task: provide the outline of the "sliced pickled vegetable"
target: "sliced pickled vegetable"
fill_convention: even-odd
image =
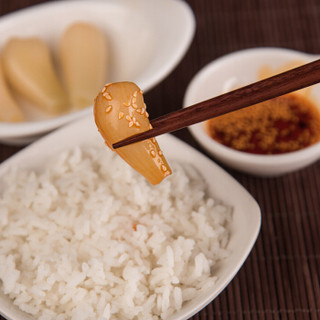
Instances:
[[[69,105],[67,96],[63,89],[55,71],[48,46],[40,39],[36,38],[13,38],[6,43],[3,49],[3,66],[5,74],[12,87],[22,96],[42,110],[52,114],[59,114],[67,111]]]
[[[72,107],[75,109],[80,109],[92,105],[95,97],[98,93],[101,87],[106,83],[108,52],[106,37],[101,31],[91,24],[78,22],[72,25],[66,30],[61,39],[60,46],[60,58],[63,76],[69,95]]]
[[[25,120],[25,118],[19,106],[13,97],[8,86],[4,77],[2,65],[0,62],[0,121],[7,122],[20,122]]]
[[[158,184],[166,177],[171,174],[171,170],[155,138],[149,139],[114,150],[112,144],[131,135],[149,130],[151,126],[148,117],[142,93],[138,86],[131,82],[120,82],[111,84],[105,86],[95,99],[94,108],[94,115],[96,124],[100,133],[109,147],[116,152],[131,166],[153,184]]]

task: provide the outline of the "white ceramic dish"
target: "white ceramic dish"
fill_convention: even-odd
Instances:
[[[178,320],[187,319],[204,307],[211,301],[223,290],[236,274],[246,259],[254,244],[260,229],[260,209],[256,202],[242,186],[223,170],[196,150],[170,135],[165,135],[158,138],[159,143],[167,158],[168,159],[192,163],[207,181],[211,195],[229,205],[233,205],[233,221],[231,227],[231,236],[228,247],[231,251],[231,255],[217,266],[216,271],[218,278],[215,286],[211,288],[196,299],[184,305],[180,311],[172,316],[169,320]],[[18,166],[32,169],[39,168],[54,155],[75,145],[87,146],[99,143],[103,144],[102,139],[98,133],[91,116],[86,117],[57,130],[35,142],[0,165],[0,180],[7,166]],[[16,309],[8,298],[0,293],[0,313],[11,320],[24,320],[29,319],[26,314]]]
[[[266,66],[275,71],[295,63],[302,64],[318,59],[320,57],[292,50],[276,48],[254,48],[232,53],[214,61],[202,69],[192,80],[187,89],[184,100],[184,108],[198,102],[219,95],[236,87],[240,87],[258,80],[258,75],[261,68]],[[314,162],[320,158],[320,142],[314,145],[299,151],[278,155],[256,155],[238,151],[226,147],[210,138],[204,130],[204,122],[190,127],[190,131],[196,139],[210,154],[223,163],[228,166],[244,172],[259,176],[277,176],[285,174],[292,171],[300,169]],[[320,85],[316,85],[310,88],[310,95],[315,101],[320,102]],[[320,109],[320,103],[316,104]]]
[[[34,36],[42,38],[51,46],[54,54],[57,50],[58,42],[62,33],[68,25],[75,21],[86,21],[95,25],[105,32],[110,47],[110,70],[108,82],[129,80],[138,84],[145,92],[157,84],[171,72],[181,59],[187,50],[193,38],[195,27],[195,21],[193,13],[185,1],[179,0],[89,0],[77,1],[60,1],[50,2],[21,10],[0,18],[0,51],[6,41],[13,36],[25,37]],[[24,106],[28,122],[17,124],[0,123],[0,142],[15,144],[27,143],[56,128],[91,112],[91,107],[81,111],[51,119],[32,108]]]

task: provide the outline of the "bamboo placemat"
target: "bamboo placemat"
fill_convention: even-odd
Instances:
[[[227,169],[253,196],[260,205],[262,213],[262,228],[254,249],[237,275],[222,293],[210,304],[191,319],[195,320],[220,319],[320,319],[320,169],[320,161],[302,170],[277,178],[258,178]],[[194,41],[184,59],[177,67],[162,83],[146,94],[146,103],[153,108],[148,110],[152,118],[180,108],[187,85],[198,70],[208,63],[222,55],[245,48],[267,46],[285,47],[310,53],[320,53],[320,2],[316,0],[189,0],[190,4],[195,14],[197,22],[197,29]],[[17,0],[9,2],[0,1],[0,13],[3,14],[33,4],[43,2],[34,0]],[[188,130],[184,129],[174,134],[204,153],[206,152],[193,140]],[[0,145],[0,162],[16,152],[21,148]]]

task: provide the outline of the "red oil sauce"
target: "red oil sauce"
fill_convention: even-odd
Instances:
[[[227,114],[207,121],[206,128],[209,135],[218,142],[228,147],[241,151],[256,154],[280,154],[300,150],[313,144],[320,141],[320,111],[310,99],[299,94],[289,94],[260,103],[250,107]]]

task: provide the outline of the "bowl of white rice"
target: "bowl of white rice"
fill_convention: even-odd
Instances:
[[[121,159],[105,147],[90,116],[64,127],[34,143],[0,165],[0,313],[6,318],[16,320],[28,319],[55,320],[72,319],[82,320],[101,319],[188,319],[212,301],[229,283],[245,261],[254,244],[260,230],[260,208],[249,193],[229,175],[209,159],[177,139],[169,135],[161,136],[158,140],[173,170],[173,174],[157,186],[152,186]]]

